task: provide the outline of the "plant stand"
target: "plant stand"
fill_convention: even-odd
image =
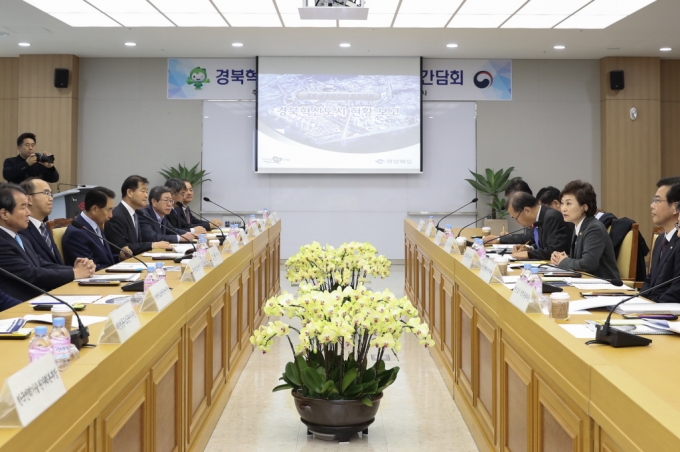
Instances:
[[[374,422],[374,418],[366,422],[360,424],[344,426],[324,426],[311,423],[301,418],[301,420],[307,427],[307,432],[308,436],[313,435],[318,439],[326,441],[333,441],[337,439],[340,443],[348,443],[350,439],[355,433],[359,433],[362,435],[368,435],[368,426]]]

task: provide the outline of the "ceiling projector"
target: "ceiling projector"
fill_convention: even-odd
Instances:
[[[298,8],[301,20],[367,20],[369,10],[366,6],[366,0],[302,0],[302,7]]]

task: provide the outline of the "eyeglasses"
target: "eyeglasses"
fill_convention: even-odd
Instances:
[[[174,203],[174,200],[171,198],[167,199],[161,199],[160,202],[168,203],[170,204]]]
[[[655,195],[652,199],[652,204],[657,204],[661,202],[667,202],[667,199],[662,199],[656,196]]]
[[[514,217],[514,221],[517,222],[518,222],[518,219],[521,214],[522,214],[523,210],[519,210],[521,211]]]
[[[48,190],[46,190],[39,192],[31,193],[28,195],[33,195],[42,194],[47,196],[51,198],[53,198],[53,196],[52,192]]]

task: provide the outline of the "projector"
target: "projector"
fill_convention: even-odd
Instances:
[[[299,8],[300,18],[303,20],[367,20],[369,10],[365,5],[367,0],[303,0],[303,6]]]

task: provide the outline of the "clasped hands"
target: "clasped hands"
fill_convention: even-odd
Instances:
[[[554,251],[551,256],[551,264],[555,265],[559,265],[565,258],[568,258],[568,255],[564,252]]]
[[[91,259],[83,258],[77,258],[74,263],[74,279],[80,279],[90,277],[95,273],[96,269],[96,265]]]

